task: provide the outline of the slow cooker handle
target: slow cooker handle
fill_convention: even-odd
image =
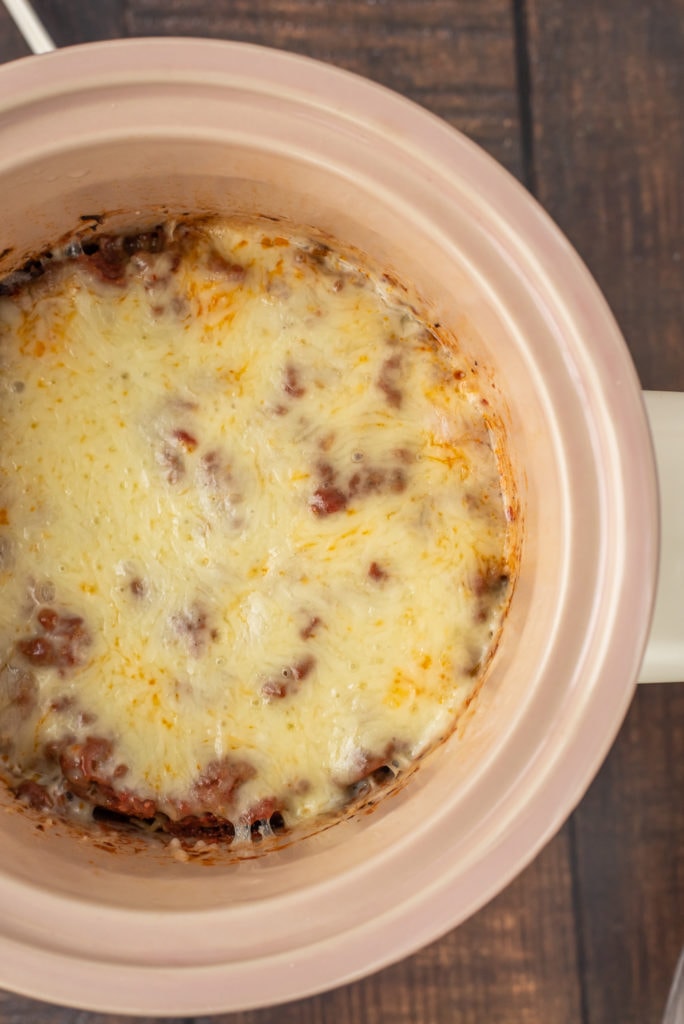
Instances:
[[[653,440],[659,481],[661,532],[659,575],[654,616],[648,643],[639,675],[639,682],[667,682],[684,680],[684,394],[673,392],[643,392]]]

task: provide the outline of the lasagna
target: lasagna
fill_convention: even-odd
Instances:
[[[474,366],[413,310],[397,284],[337,247],[267,222],[209,219],[169,222],[135,235],[91,233],[29,264],[0,284],[0,768],[17,797],[48,814],[134,823],[189,843],[199,839],[238,844],[316,828],[383,792],[450,732],[475,691],[500,629],[511,578],[511,500],[502,487],[500,444]]]

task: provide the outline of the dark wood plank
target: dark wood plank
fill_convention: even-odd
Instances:
[[[60,1007],[11,995],[0,990],[0,1024],[133,1024],[192,1024],[191,1019],[155,1017],[128,1017],[97,1014]]]
[[[120,0],[53,0],[32,0],[34,9],[58,47],[103,39],[118,38],[126,34],[126,4]]]
[[[199,35],[250,42],[299,52],[362,74],[412,98],[476,140],[515,173],[520,173],[516,87],[510,0],[380,0],[374,4],[360,0],[240,0],[214,2],[205,14],[194,0],[130,0],[128,29],[131,35]]]
[[[592,0],[528,0],[530,68],[534,129],[533,142],[539,198],[581,252],[607,296],[632,350],[644,388],[684,388],[684,188],[684,0],[614,0],[599,5]]]
[[[533,175],[541,201],[565,230],[591,268],[617,315],[645,387],[684,390],[684,311],[682,269],[684,254],[684,2],[680,0],[596,4],[589,0],[577,0],[571,11],[564,0],[527,0],[532,135],[530,141]],[[639,1024],[659,1021],[684,930],[684,691],[674,686],[641,688],[611,756],[571,821],[586,1024]]]
[[[577,859],[577,881],[580,898],[581,956],[589,1024],[656,1024],[661,1017],[679,952],[684,940],[684,685],[660,684],[640,688],[615,747],[572,820]]]
[[[30,52],[22,37],[10,16],[4,7],[0,5],[0,61],[4,61],[16,59],[28,55]]]

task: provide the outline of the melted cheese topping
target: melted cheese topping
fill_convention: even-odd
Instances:
[[[61,260],[43,279],[0,301],[0,560],[0,746],[9,775],[45,788],[45,803],[63,801],[67,793],[144,818],[162,814],[172,821],[226,817],[244,830],[278,810],[290,827],[344,807],[358,781],[383,764],[397,772],[451,731],[499,627],[506,586],[507,529],[499,471],[471,373],[384,284],[333,252],[294,236],[274,237],[262,225],[214,222],[130,245],[131,258],[121,259],[121,240],[104,242],[96,254]]]

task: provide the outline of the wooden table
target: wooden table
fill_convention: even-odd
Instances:
[[[35,7],[59,45],[126,35],[200,35],[251,41],[293,50],[357,71],[415,99],[473,138],[525,183],[566,232],[592,270],[617,315],[646,388],[684,390],[684,0],[208,0],[35,0]],[[347,1024],[655,1024],[660,1020],[672,971],[684,939],[684,686],[656,685],[640,689],[605,766],[568,823],[525,872],[474,918],[415,956],[364,981],[281,1008],[212,1018],[232,1024]],[[92,1024],[120,1018],[77,1013],[0,992],[0,1023]],[[24,56],[25,47],[3,9],[0,13],[0,60]]]

